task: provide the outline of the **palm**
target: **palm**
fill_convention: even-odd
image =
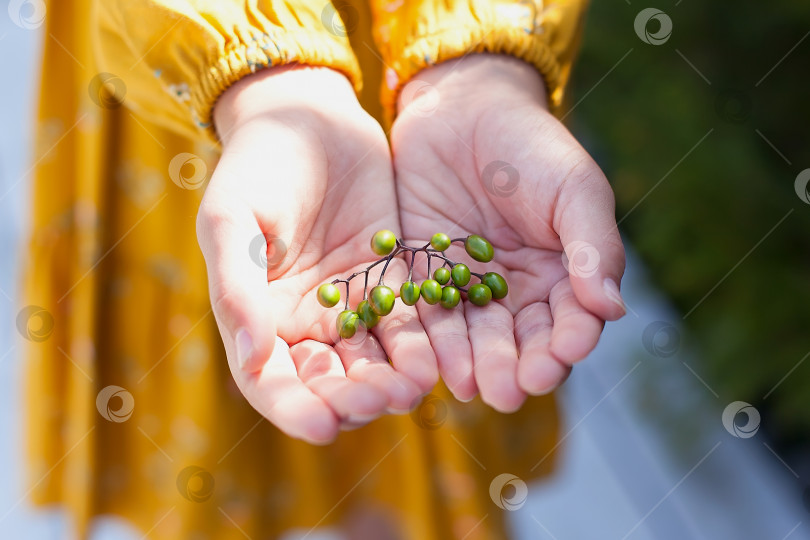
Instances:
[[[356,136],[349,135],[336,147],[319,149],[321,155],[313,160],[324,165],[309,173],[314,179],[307,182],[306,201],[297,212],[297,217],[284,261],[270,246],[268,256],[268,272],[269,290],[274,299],[273,311],[278,324],[278,335],[291,344],[310,338],[331,345],[335,340],[335,315],[344,308],[345,290],[341,284],[341,302],[331,310],[324,309],[317,301],[316,290],[322,284],[363,270],[378,259],[369,248],[369,240],[375,231],[382,228],[398,230],[399,224],[389,159],[383,138],[375,141],[378,151],[369,153],[369,147]],[[260,227],[273,239],[274,221],[279,209],[272,209],[276,194],[265,189],[266,199],[255,203],[262,211],[257,216]],[[363,276],[351,281],[350,309],[362,298]],[[402,260],[388,268],[392,275],[403,270]],[[346,162],[334,164],[328,155],[341,155]],[[359,163],[354,168],[345,167],[350,163]],[[310,148],[310,159],[315,158]]]
[[[414,309],[401,306],[367,335],[361,334],[350,340],[338,340],[334,322],[344,304],[325,310],[317,301],[316,291],[319,285],[364,269],[375,259],[368,243],[375,229],[388,228],[398,232],[399,226],[388,147],[382,131],[369,118],[352,116],[351,120],[338,117],[327,121],[336,123],[315,131],[336,134],[325,140],[316,133],[291,130],[285,122],[265,123],[229,142],[207,190],[201,211],[214,237],[207,242],[203,233],[200,241],[209,264],[209,279],[215,312],[237,384],[253,406],[288,433],[315,442],[333,438],[336,422],[345,427],[362,424],[385,411],[407,411],[414,399],[434,385],[437,375],[434,357]],[[253,337],[271,356],[255,355],[248,369],[239,369],[233,359],[238,356],[235,329],[251,324]],[[354,309],[362,296],[362,276],[353,280],[349,306]],[[395,279],[404,275],[404,263],[399,261],[386,272]],[[233,289],[249,282],[250,290],[240,294]],[[275,328],[277,336],[273,342],[261,342]],[[217,272],[216,265],[231,265],[230,271]],[[418,360],[402,361],[414,354]]]
[[[523,178],[524,183],[533,183],[532,190],[538,189],[530,201],[526,196],[527,189],[521,189],[520,182],[508,179],[505,172],[497,173],[489,191],[480,175],[488,163],[499,161],[512,165],[516,171],[538,169],[538,165],[520,157],[524,147],[520,141],[530,140],[535,134],[528,133],[509,139],[517,144],[501,143],[497,141],[477,141],[470,137],[460,137],[458,133],[473,133],[476,127],[467,125],[450,126],[440,116],[424,119],[409,119],[395,128],[396,168],[402,225],[406,237],[429,238],[433,232],[442,231],[454,237],[474,233],[485,236],[497,250],[497,257],[484,268],[504,273],[510,286],[510,294],[501,303],[514,316],[532,303],[547,301],[551,287],[569,275],[561,263],[562,245],[552,225],[554,209],[552,202],[560,182],[543,171],[557,171],[559,164],[553,162],[553,156],[542,156],[543,162],[539,174],[529,179]],[[515,120],[511,115],[497,116],[497,122],[505,125],[483,125],[481,131],[498,131]],[[512,185],[518,190],[510,193]]]
[[[527,393],[543,393],[566,378],[571,364],[585,356],[595,345],[604,321],[583,308],[574,296],[568,270],[564,266],[560,216],[585,179],[602,174],[559,122],[537,105],[521,107],[500,106],[490,114],[465,114],[463,118],[441,109],[427,115],[403,114],[394,125],[392,142],[403,233],[407,238],[424,239],[436,232],[445,232],[452,237],[481,234],[491,241],[497,252],[491,264],[472,263],[470,268],[501,273],[509,284],[509,295],[503,300],[480,308],[464,302],[463,313],[445,313],[428,306],[419,307],[420,316],[435,347],[444,381],[459,398],[467,399],[480,389],[483,399],[500,410],[511,411],[519,407]],[[463,251],[459,248],[450,258],[463,258]],[[615,231],[601,231],[611,238]]]
[[[418,395],[432,386],[436,377],[435,363],[414,310],[401,306],[368,334],[362,329],[350,340],[338,340],[335,322],[337,314],[348,305],[352,310],[363,298],[364,280],[362,274],[352,280],[347,304],[345,290],[341,285],[341,302],[333,309],[324,309],[317,301],[316,290],[321,284],[362,271],[379,258],[369,248],[370,237],[379,229],[391,229],[399,233],[399,221],[387,144],[379,128],[370,133],[347,133],[344,125],[339,147],[323,148],[327,168],[316,177],[324,179],[316,185],[311,185],[308,197],[323,201],[301,214],[291,244],[296,257],[276,270],[269,269],[270,295],[274,297],[273,311],[280,337],[291,344],[311,339],[337,351],[345,367],[358,366],[361,372],[363,362],[371,360],[381,369],[374,381],[387,390],[393,401],[390,408],[400,411],[407,410]],[[385,272],[392,283],[404,281],[408,269],[402,259],[395,259]],[[374,270],[369,277],[369,288],[375,284],[378,275]],[[387,364],[388,357],[392,359],[396,371]]]

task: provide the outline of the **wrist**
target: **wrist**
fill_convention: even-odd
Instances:
[[[499,106],[532,104],[548,110],[547,94],[544,82],[541,76],[533,66],[519,59],[507,55],[483,53],[475,53],[456,59],[449,60],[422,70],[406,84],[430,85],[438,92],[440,108],[444,110],[482,111],[491,110],[494,101]],[[412,104],[402,98],[410,94],[403,90],[400,94],[397,105],[400,115]]]
[[[227,145],[235,133],[263,122],[283,122],[293,119],[297,128],[312,123],[320,117],[345,113],[355,113],[360,107],[350,81],[344,74],[330,68],[293,64],[268,68],[239,80],[225,91],[216,102],[213,112],[214,124],[222,144]]]

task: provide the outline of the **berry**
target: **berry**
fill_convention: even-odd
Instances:
[[[459,304],[460,300],[460,294],[459,290],[455,287],[451,286],[447,286],[442,289],[442,295],[440,303],[443,308],[449,309],[453,309]]]
[[[366,329],[370,329],[377,325],[381,317],[375,313],[367,300],[362,300],[357,307],[356,312],[360,320],[365,325]]]
[[[437,303],[441,300],[442,294],[442,287],[436,280],[428,279],[421,284],[421,296],[427,303],[432,305]]]
[[[327,283],[320,286],[317,293],[319,303],[326,308],[334,307],[340,300],[340,293],[338,289],[334,284]]]
[[[385,316],[391,313],[393,309],[395,300],[395,294],[392,289],[384,285],[378,285],[373,288],[370,293],[368,302],[373,312],[380,316]]]
[[[406,305],[411,306],[415,305],[418,301],[420,296],[420,287],[416,283],[412,281],[407,282],[403,283],[400,289],[400,298]]]
[[[444,285],[448,283],[451,277],[451,272],[446,268],[442,267],[435,270],[433,274],[433,279],[439,283],[440,285]]]
[[[471,278],[471,274],[469,269],[465,264],[459,263],[454,266],[451,272],[451,276],[454,284],[459,287],[463,287],[467,285]]]
[[[351,310],[344,310],[338,315],[336,323],[338,333],[341,338],[348,339],[354,336],[356,332],[359,320],[358,314]]]
[[[443,233],[437,233],[432,236],[430,243],[433,248],[439,251],[445,251],[451,244],[451,240],[447,234]]]
[[[492,244],[484,238],[478,235],[469,235],[465,241],[465,249],[472,258],[477,261],[486,263],[492,260],[494,253]]]
[[[494,272],[487,272],[482,279],[482,283],[489,287],[492,293],[492,297],[495,299],[501,299],[507,296],[508,292],[508,286],[506,280],[500,275]]]
[[[380,256],[385,256],[391,253],[396,245],[396,236],[392,231],[383,229],[376,232],[371,239],[371,248],[374,253]]]
[[[479,283],[472,286],[468,291],[467,295],[470,302],[478,306],[484,306],[489,303],[492,298],[492,291],[488,286],[482,283]]]

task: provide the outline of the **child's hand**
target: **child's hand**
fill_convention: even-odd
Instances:
[[[286,67],[269,69],[240,81],[220,98],[215,110],[216,124],[225,148],[198,211],[198,237],[207,265],[212,305],[235,381],[251,405],[287,434],[318,444],[332,440],[340,429],[363,424],[387,411],[406,412],[414,399],[431,389],[438,377],[436,359],[415,310],[401,305],[361,343],[332,344],[337,336],[335,318],[342,306],[327,310],[318,303],[316,291],[320,284],[363,268],[376,259],[367,244],[373,232],[384,227],[400,232],[388,145],[380,126],[360,108],[349,82],[341,74],[325,68]],[[263,234],[268,240],[267,269],[258,264]],[[393,280],[407,273],[402,260],[389,268]],[[353,308],[361,298],[352,298]]]
[[[401,220],[405,239],[426,239],[439,230],[457,238],[473,232],[491,240],[497,252],[484,271],[497,271],[505,277],[511,290],[505,299],[482,308],[470,305],[450,311],[419,304],[419,315],[435,348],[443,380],[460,400],[471,399],[479,390],[484,401],[501,411],[515,411],[527,395],[548,392],[566,379],[572,364],[584,358],[595,346],[606,320],[615,320],[625,313],[616,285],[624,272],[624,251],[615,223],[613,193],[600,169],[560,122],[546,111],[544,83],[530,65],[506,56],[478,54],[427,69],[405,87],[400,97],[399,114],[391,135]],[[563,248],[573,259],[570,276],[562,260]]]

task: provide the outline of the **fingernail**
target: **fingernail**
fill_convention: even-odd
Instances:
[[[527,392],[529,395],[537,397],[549,394],[558,388],[560,385],[555,383],[545,388],[531,392]]]
[[[348,414],[345,420],[350,423],[355,424],[365,424],[375,419],[381,415],[377,414],[364,415],[358,414]]]
[[[626,313],[626,307],[619,291],[618,287],[616,283],[613,279],[609,278],[605,278],[603,284],[603,288],[605,293],[609,300],[619,307],[622,311],[623,314]]]
[[[237,330],[235,336],[235,340],[237,357],[237,361],[240,369],[244,369],[246,363],[250,357],[253,349],[253,342],[250,334],[244,327]]]

